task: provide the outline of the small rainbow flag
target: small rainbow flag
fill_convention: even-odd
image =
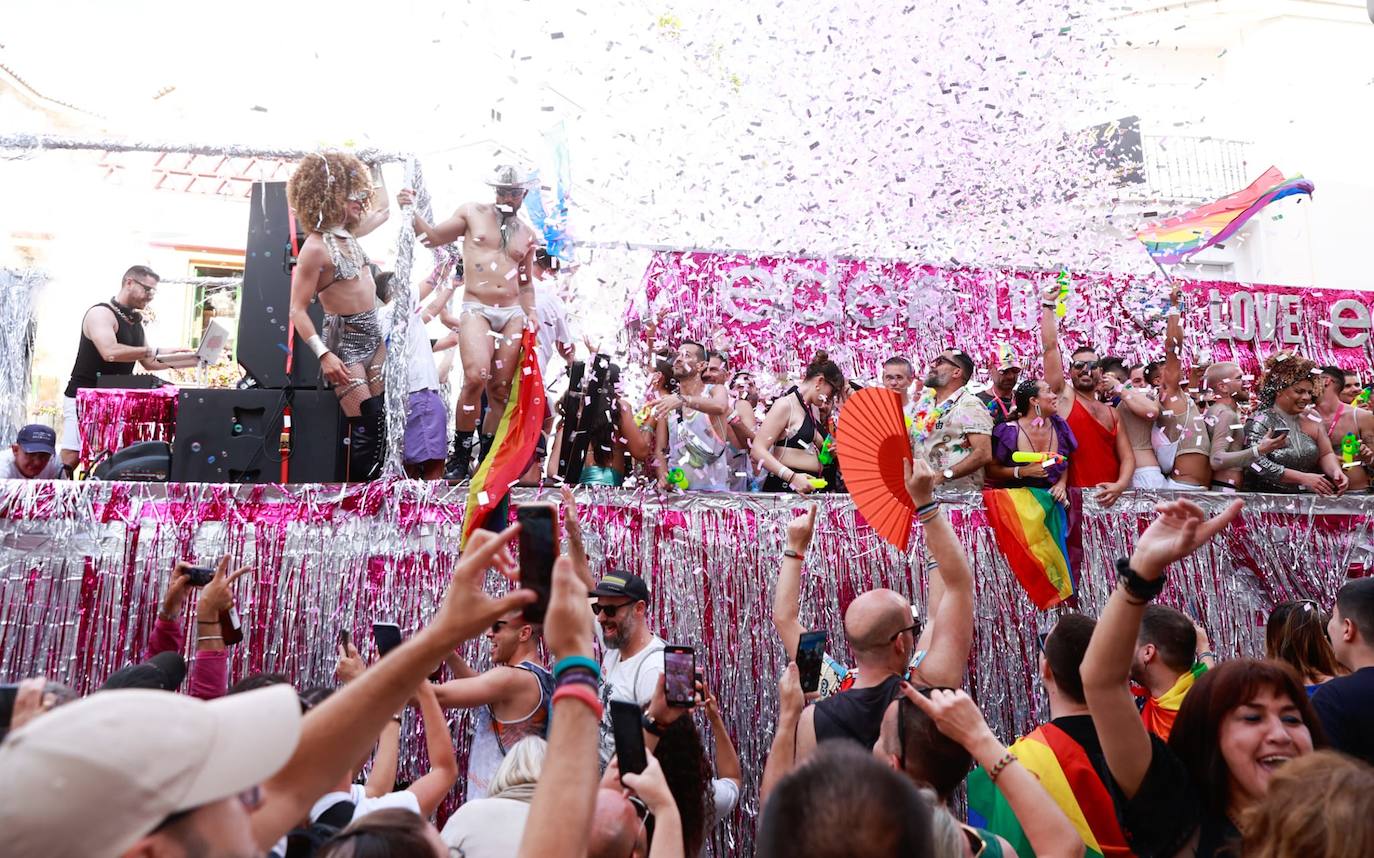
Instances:
[[[1100,858],[1126,858],[1133,855],[1118,822],[1112,798],[1084,748],[1054,724],[1044,724],[1010,747],[1020,762],[1034,775],[1076,828],[1086,848],[1086,854]],[[986,771],[980,767],[974,769],[967,778],[969,824],[1004,837],[1022,858],[1036,858],[1021,826],[1004,795],[989,779]]]
[[[1066,510],[1043,488],[1012,488],[1008,489],[984,489],[983,496],[987,516],[997,542],[1015,575],[1037,608],[1045,610],[1071,597],[1075,590],[1076,578],[1069,560],[1067,537],[1069,528]]]
[[[522,336],[520,362],[513,380],[510,394],[491,447],[472,478],[467,500],[460,549],[465,546],[471,534],[504,499],[510,488],[530,466],[546,412],[545,395],[536,350],[536,332],[526,329]]]
[[[1287,180],[1276,167],[1272,167],[1245,189],[1183,214],[1160,222],[1138,232],[1136,237],[1144,243],[1148,252],[1157,263],[1177,263],[1194,253],[1228,239],[1262,208],[1279,199],[1296,194],[1313,194],[1314,183],[1299,176]]]

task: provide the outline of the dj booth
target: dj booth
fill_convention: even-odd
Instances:
[[[147,375],[102,377],[98,388],[78,390],[77,402],[84,471],[102,479],[212,483],[330,483],[345,480],[347,427],[335,396],[321,376],[317,357],[307,348],[296,349],[297,336],[289,320],[291,273],[304,235],[288,208],[284,182],[257,182],[252,191],[236,345],[236,357],[246,374],[238,389],[175,388]],[[308,312],[317,329],[323,329],[323,308],[314,300]]]

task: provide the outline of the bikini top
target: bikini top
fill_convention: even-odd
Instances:
[[[814,449],[817,432],[816,424],[811,411],[804,401],[797,387],[793,387],[788,393],[795,396],[803,411],[804,419],[795,432],[778,446],[785,448],[800,449]]]
[[[330,257],[330,261],[335,269],[335,278],[323,288],[327,288],[337,282],[354,279],[360,276],[363,269],[369,265],[370,261],[354,236],[344,230],[322,232],[321,237]],[[339,238],[343,239],[343,247],[340,246]]]

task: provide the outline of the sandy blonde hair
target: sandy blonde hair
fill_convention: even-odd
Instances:
[[[1334,751],[1317,751],[1286,763],[1272,778],[1265,797],[1245,811],[1242,819],[1243,853],[1247,858],[1357,858],[1374,855],[1374,767]]]

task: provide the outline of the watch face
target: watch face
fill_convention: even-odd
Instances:
[[[943,471],[943,475],[946,480],[954,479],[954,474],[952,469],[946,469]]]

